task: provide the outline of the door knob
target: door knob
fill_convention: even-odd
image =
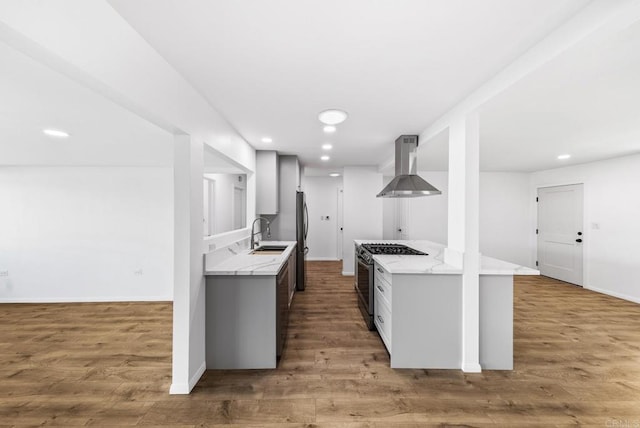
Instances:
[[[583,240],[579,238],[575,240],[577,241],[575,242],[581,243],[582,241]]]

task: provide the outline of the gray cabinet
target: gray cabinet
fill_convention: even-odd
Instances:
[[[297,265],[296,266],[297,255],[297,251],[293,251],[289,259],[288,263],[289,267],[288,266],[289,272],[289,281],[288,287],[289,285],[288,296],[288,305],[290,306],[296,289],[297,279],[296,271]]]
[[[206,276],[206,364],[208,369],[255,369],[276,368],[278,359],[281,355],[286,344],[289,316],[289,291],[291,275],[295,276],[295,269],[291,269],[295,248],[288,259],[283,262],[277,275],[226,275]]]
[[[278,155],[279,175],[279,196],[278,215],[272,219],[271,225],[272,239],[286,241],[293,241],[297,239],[296,234],[296,191],[300,189],[300,165],[297,157],[292,155]]]
[[[462,275],[410,274],[392,274],[376,262],[374,278],[374,322],[381,338],[390,355],[391,368],[424,368],[457,369],[462,367]],[[483,369],[513,370],[513,275],[481,275],[479,287],[480,308],[479,317],[479,361]]]
[[[256,210],[257,214],[272,215],[278,214],[279,210],[279,168],[278,155],[276,151],[256,151]]]
[[[376,263],[374,278],[374,321],[381,337],[390,354],[391,368],[426,368],[457,369],[461,367],[461,294],[462,288],[461,275],[392,274]]]
[[[280,357],[283,352],[287,334],[289,314],[289,263],[288,261],[283,264],[276,278],[276,291],[277,295],[276,302],[277,309],[276,324],[276,356]]]

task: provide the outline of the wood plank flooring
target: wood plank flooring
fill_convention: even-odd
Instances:
[[[21,427],[42,425],[63,426],[92,425],[96,426],[255,427],[417,427],[446,425],[469,426],[572,426],[640,427],[640,305],[601,295],[562,282],[536,277],[517,278],[515,290],[515,370],[465,374],[456,370],[390,370],[389,358],[377,334],[366,330],[357,308],[351,277],[341,277],[339,262],[310,262],[307,290],[294,296],[287,347],[277,370],[207,371],[190,396],[170,396],[172,309],[170,303],[21,304],[0,304],[0,425]]]

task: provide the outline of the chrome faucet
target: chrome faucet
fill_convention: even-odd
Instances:
[[[271,238],[270,231],[270,223],[266,218],[262,217],[258,217],[253,221],[251,231],[251,244],[250,248],[254,250],[256,243],[256,241],[254,241],[254,236],[258,234],[262,235],[262,231],[254,232],[255,228],[255,223],[263,219],[266,223],[267,238]]]

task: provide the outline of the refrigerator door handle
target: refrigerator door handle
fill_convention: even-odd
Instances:
[[[308,215],[308,211],[306,201],[304,204],[304,210],[305,214],[304,221],[304,236],[305,240],[306,240],[308,232],[308,220],[309,216]]]

